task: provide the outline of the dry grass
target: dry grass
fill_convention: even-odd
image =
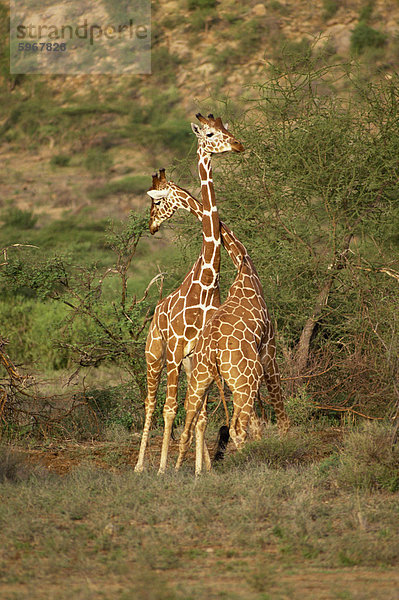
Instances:
[[[373,471],[380,462],[379,455],[372,461],[367,447],[378,446],[390,430],[380,426],[346,434],[342,448],[331,448],[323,453],[312,437],[299,430],[281,444],[280,454],[276,451],[277,439],[270,430],[268,440],[251,446],[241,457],[230,458],[222,468],[195,481],[190,462],[178,474],[172,470],[164,477],[157,477],[153,470],[138,476],[128,466],[112,472],[83,462],[65,476],[43,474],[26,465],[24,477],[16,476],[22,459],[10,449],[2,449],[3,462],[0,513],[0,581],[9,594],[4,598],[99,598],[172,600],[177,599],[217,598],[266,600],[293,597],[289,589],[304,585],[304,573],[310,577],[315,569],[327,569],[337,573],[354,566],[361,568],[369,584],[362,589],[375,595],[358,595],[363,584],[354,577],[353,585],[324,585],[320,574],[320,598],[395,598],[393,588],[377,586],[382,573],[391,574],[392,584],[398,586],[399,534],[397,527],[398,494],[388,490],[375,479],[364,476],[371,484],[359,485],[359,475],[352,479],[348,476],[349,464],[357,465],[367,456],[369,471]],[[300,598],[316,598],[305,586]],[[275,455],[265,462],[268,447]]]

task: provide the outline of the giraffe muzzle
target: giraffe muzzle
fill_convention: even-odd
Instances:
[[[232,150],[237,153],[242,152],[246,151],[245,150],[244,146],[239,142],[237,141],[235,141],[231,143]]]
[[[149,225],[149,230],[151,234],[152,235],[153,235],[159,231],[160,225],[155,223],[150,220]]]

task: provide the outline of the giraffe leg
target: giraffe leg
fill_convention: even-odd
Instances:
[[[145,421],[140,446],[138,458],[135,468],[135,472],[142,472],[144,469],[144,461],[145,451],[147,446],[153,413],[156,405],[156,396],[159,384],[161,374],[164,363],[164,344],[154,325],[150,330],[147,340],[146,354],[147,368],[147,396],[145,402]]]
[[[188,386],[190,385],[192,365],[192,361],[191,357],[185,357],[182,362],[186,373]],[[203,448],[203,459],[205,463],[206,470],[209,471],[211,470],[211,460],[208,448],[204,439]],[[206,407],[205,409],[205,420],[206,418]],[[185,408],[186,410],[186,405]]]
[[[208,448],[204,436],[203,443],[203,458],[205,465],[205,467],[208,472],[212,469],[212,465],[210,456]],[[207,404],[208,396],[207,396],[204,402],[203,408],[204,412],[205,425],[204,434],[205,434],[206,425],[207,421],[207,415],[206,408]]]
[[[269,393],[270,404],[271,404],[276,415],[277,423],[280,434],[286,434],[290,427],[290,422],[284,406],[284,402],[282,393],[280,376],[278,366],[274,356],[272,356],[263,362],[265,382]]]
[[[260,420],[257,415],[254,408],[251,414],[249,422],[249,429],[248,433],[251,440],[260,440],[262,436],[261,435],[261,424]]]
[[[185,402],[186,410],[186,417],[184,429],[180,438],[179,453],[175,469],[179,469],[187,452],[192,440],[194,427],[197,425],[197,421],[201,418],[201,422],[196,430],[196,475],[200,474],[202,467],[202,458],[205,453],[205,461],[207,469],[210,468],[210,458],[208,463],[204,447],[204,433],[206,425],[206,391],[212,380],[212,378],[207,371],[203,372],[200,380],[196,370],[193,374],[187,393]]]
[[[249,426],[258,420],[254,411],[254,402],[256,398],[261,380],[263,376],[263,368],[256,348],[251,344],[246,343],[244,339],[240,346],[240,352],[233,353],[233,358],[237,357],[232,367],[228,365],[227,361],[223,360],[223,375],[228,385],[233,393],[233,403],[234,407],[233,414],[230,424],[230,435],[234,443],[238,450],[242,448],[247,436]]]
[[[180,369],[180,361],[178,365],[175,358],[176,362],[171,363],[170,360],[167,364],[167,390],[165,403],[163,411],[164,425],[164,429],[162,446],[160,464],[158,474],[163,474],[166,470],[169,446],[171,437],[173,423],[177,412],[177,403],[178,381]]]
[[[197,413],[196,407],[186,410],[186,415],[185,426],[180,439],[179,448],[179,453],[175,468],[177,472],[179,470],[187,452],[192,440],[193,430]],[[200,408],[200,400],[197,407]]]
[[[207,449],[205,441],[205,433],[207,422],[207,412],[206,408],[207,400],[207,396],[203,402],[201,410],[199,415],[197,421],[195,429],[196,445],[196,458],[195,473],[197,477],[202,471],[203,460],[205,462],[205,466],[207,471],[211,471],[211,462],[208,450]]]
[[[237,449],[241,450],[245,442],[250,424],[250,422],[253,417],[253,406],[256,395],[256,389],[252,389],[249,385],[247,388],[234,393],[234,411],[230,426],[230,435]]]

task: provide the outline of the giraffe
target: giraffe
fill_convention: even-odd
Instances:
[[[271,403],[275,410],[280,430],[284,432],[288,429],[289,423],[284,410],[279,373],[275,357],[275,344],[273,328],[266,306],[261,283],[255,267],[245,247],[228,227],[221,220],[220,225],[221,236],[223,244],[238,271],[237,278],[230,291],[229,296],[230,301],[234,291],[237,296],[236,300],[240,299],[242,290],[246,290],[247,297],[241,298],[248,318],[249,312],[253,309],[252,319],[256,319],[256,312],[263,314],[264,324],[269,332],[269,339],[262,339],[263,345],[259,349],[262,360],[266,363],[266,369],[263,375],[268,388]],[[170,219],[178,208],[187,210],[194,214],[198,220],[202,220],[202,205],[188,192],[171,181],[167,181],[164,169],[160,169],[160,174],[158,191],[150,194],[153,198],[151,209],[150,226],[153,231],[158,231],[161,224],[166,220]],[[260,426],[253,410],[250,415],[250,428],[253,437],[258,438]],[[248,300],[251,294],[255,293],[257,298],[252,308]],[[216,373],[216,381],[218,378],[218,373]],[[241,287],[236,284],[241,283]]]
[[[215,119],[211,114],[207,119],[198,112],[197,116],[202,128],[192,122],[191,126],[198,139],[197,149],[198,169],[201,182],[201,191],[203,206],[203,237],[201,253],[196,262],[179,287],[157,305],[147,338],[145,354],[147,365],[147,395],[145,403],[145,422],[135,472],[141,472],[144,468],[144,457],[149,435],[152,417],[156,403],[156,395],[163,366],[166,361],[167,373],[167,392],[163,411],[164,429],[160,463],[158,473],[162,474],[166,470],[168,451],[173,422],[177,411],[177,389],[180,370],[183,363],[189,379],[190,375],[190,355],[194,348],[200,332],[211,315],[220,305],[219,282],[220,260],[220,229],[212,177],[211,156],[216,153],[233,152],[241,152],[245,149],[224,126],[220,117]],[[204,447],[206,466],[210,468],[209,454]]]
[[[273,326],[266,305],[260,280],[255,267],[245,248],[241,244],[243,256],[237,275],[229,291],[227,299],[213,314],[200,334],[192,358],[190,379],[185,402],[186,418],[184,429],[180,441],[176,471],[180,467],[191,442],[194,425],[196,433],[196,455],[195,472],[198,476],[202,470],[204,439],[206,424],[206,392],[213,380],[217,381],[222,377],[232,392],[234,409],[229,432],[237,449],[241,449],[245,441],[253,410],[254,400],[258,395],[260,383],[264,380],[268,389],[271,404],[275,412],[280,433],[286,433],[290,425],[284,406],[279,372],[276,360],[276,346]]]

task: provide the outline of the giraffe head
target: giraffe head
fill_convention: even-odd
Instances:
[[[152,198],[152,202],[150,214],[149,228],[152,235],[156,233],[159,229],[161,224],[166,220],[170,219],[177,209],[181,209],[189,210],[189,205],[184,199],[189,194],[167,179],[166,180],[165,169],[160,169],[159,174],[155,173],[152,177],[153,181],[152,188],[146,193]]]
[[[201,127],[193,123],[191,125],[193,131],[198,139],[198,147],[208,154],[220,153],[232,151],[236,152],[240,152],[244,151],[244,147],[227,129],[227,122],[224,126],[220,117],[215,118],[211,113],[206,119],[201,113],[197,113],[196,116],[202,125]]]

